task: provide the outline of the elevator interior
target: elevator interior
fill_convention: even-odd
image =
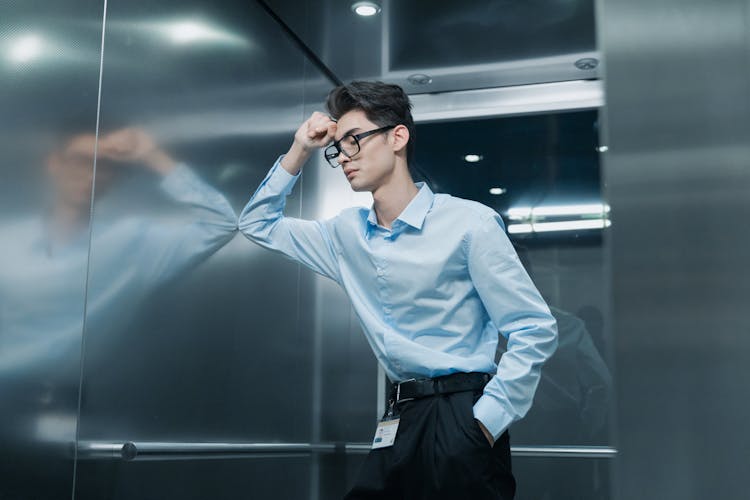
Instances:
[[[607,248],[611,222],[600,169],[600,111],[604,103],[592,1],[546,2],[382,2],[379,15],[359,18],[345,1],[180,1],[66,0],[59,2],[0,2],[2,149],[0,295],[0,387],[4,409],[0,417],[4,448],[0,462],[0,498],[148,499],[153,498],[339,498],[353,478],[369,445],[386,387],[345,295],[331,282],[235,236],[235,217],[306,116],[321,107],[328,90],[341,80],[380,79],[400,84],[413,96],[417,131],[417,171],[435,190],[483,202],[502,214],[523,261],[560,323],[561,348],[544,375],[532,412],[511,430],[520,498],[609,498],[610,465],[616,453],[612,426],[613,382]],[[371,201],[352,192],[341,173],[326,166],[321,157],[311,162],[289,200],[287,214],[310,219],[332,216],[344,207]],[[140,151],[160,151],[175,167],[166,172]]]

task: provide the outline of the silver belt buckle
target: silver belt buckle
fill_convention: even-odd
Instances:
[[[400,398],[400,394],[401,384],[408,382],[415,381],[416,381],[416,378],[411,378],[398,383],[396,387],[396,403],[402,402]],[[403,400],[404,401],[409,401],[414,399],[416,398],[407,398]]]

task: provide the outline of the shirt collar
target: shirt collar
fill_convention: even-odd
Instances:
[[[397,220],[416,229],[421,231],[424,220],[432,205],[434,197],[433,192],[425,182],[416,182],[415,184],[419,190],[415,196],[396,219],[393,225],[393,231],[398,230]],[[365,232],[365,238],[369,237],[371,231],[377,227],[377,217],[373,206],[369,210]]]

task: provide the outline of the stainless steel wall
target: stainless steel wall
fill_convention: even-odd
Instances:
[[[321,102],[330,86],[256,2],[108,2],[106,22],[97,175],[95,190],[79,425],[79,459],[75,498],[269,498],[308,498],[314,476],[309,445],[315,431],[313,401],[321,368],[315,354],[313,282],[298,266],[236,236],[236,216],[280,153],[287,150],[294,131],[307,113],[306,101]],[[311,217],[314,206],[302,207],[303,181],[289,201],[287,214]],[[136,456],[132,461],[104,459],[101,448],[121,448],[125,442]],[[258,446],[274,451],[281,445],[293,445],[287,453],[256,454]]]
[[[80,346],[84,319],[91,196],[95,143],[93,135],[77,136],[79,130],[95,131],[103,6],[101,1],[71,0],[51,3],[38,1],[0,1],[0,179],[0,408],[0,499],[50,499],[71,497],[74,471],[74,450],[80,367]]]
[[[666,499],[746,498],[750,408],[746,381],[750,379],[750,320],[748,316],[750,238],[746,229],[750,208],[750,44],[750,3],[744,0],[710,2],[682,1],[604,0],[600,2],[599,31],[606,62],[605,73],[609,145],[604,172],[613,218],[611,252],[618,397],[618,458],[616,462],[615,498]]]

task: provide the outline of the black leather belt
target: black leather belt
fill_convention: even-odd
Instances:
[[[474,372],[470,373],[465,373],[461,372],[435,378],[411,379],[394,384],[391,391],[390,401],[397,404],[403,402],[441,394],[444,394],[482,389],[491,378],[491,374]]]

